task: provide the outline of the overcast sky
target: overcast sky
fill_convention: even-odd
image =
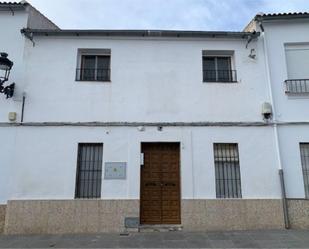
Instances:
[[[256,13],[261,12],[267,13],[282,12],[309,11],[309,0],[27,0],[32,4],[61,28],[68,29],[168,29],[191,30],[242,30],[247,23],[251,20]]]

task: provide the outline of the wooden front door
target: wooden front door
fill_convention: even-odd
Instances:
[[[180,207],[180,143],[142,143],[142,152],[144,155],[144,163],[141,167],[141,197],[140,201],[141,205],[140,210],[140,220],[141,224],[181,224]]]

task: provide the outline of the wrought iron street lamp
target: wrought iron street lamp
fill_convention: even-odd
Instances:
[[[7,58],[8,54],[6,53],[0,53],[0,93],[4,93],[6,96],[6,98],[10,98],[12,97],[14,93],[15,83],[13,83],[7,86],[4,86],[4,83],[8,81],[10,73],[10,71],[13,66],[13,62],[11,61]]]

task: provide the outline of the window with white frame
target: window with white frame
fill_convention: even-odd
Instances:
[[[286,87],[286,93],[295,93],[293,94],[309,93],[309,72],[308,68],[309,62],[309,43],[302,43],[298,44],[294,43],[292,44],[285,44],[286,63],[287,67],[287,80],[285,81]]]
[[[110,71],[111,54],[109,49],[103,49],[101,50],[97,49],[91,50],[93,49],[88,49],[84,50],[79,50],[78,63],[78,67],[76,73],[76,79],[79,81],[110,81]]]
[[[305,192],[306,198],[309,198],[309,143],[300,143],[300,150],[301,158],[302,168],[304,183]]]
[[[203,81],[206,82],[236,82],[237,80],[237,75],[236,70],[233,70],[233,61],[232,59],[233,55],[233,51],[203,51]]]
[[[242,198],[241,187],[241,183],[240,168],[239,159],[238,144],[232,143],[214,143],[214,160],[215,166],[216,188],[216,198]]]

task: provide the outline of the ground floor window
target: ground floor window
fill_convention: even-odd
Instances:
[[[241,181],[240,172],[239,157],[238,146],[237,144],[219,143],[214,143],[214,158],[215,166],[216,188],[216,198],[241,198]]]
[[[305,191],[306,198],[309,198],[309,143],[300,143],[300,147],[301,159],[303,175]]]
[[[102,167],[103,143],[80,143],[78,146],[78,155],[77,168],[76,185],[75,198],[101,198],[101,189]]]

